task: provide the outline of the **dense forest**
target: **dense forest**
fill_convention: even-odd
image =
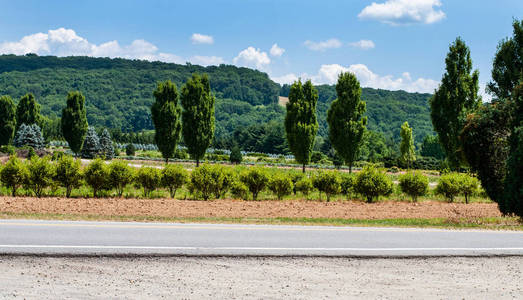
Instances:
[[[283,122],[285,108],[278,105],[278,96],[288,96],[288,84],[281,87],[264,73],[255,70],[226,65],[204,67],[190,64],[184,65],[136,60],[83,57],[58,57],[29,54],[24,56],[0,55],[0,95],[9,95],[16,101],[26,93],[33,93],[41,106],[41,113],[52,120],[59,117],[64,106],[67,93],[72,90],[79,90],[85,95],[88,121],[90,125],[125,132],[139,132],[153,128],[150,115],[150,107],[153,101],[152,93],[158,81],[171,80],[180,87],[193,73],[208,73],[216,99],[216,123],[215,146],[228,147],[237,142],[245,150],[266,152],[285,153],[286,149]],[[419,145],[425,136],[433,134],[428,105],[429,94],[408,93],[403,91],[391,91],[363,88],[361,97],[367,104],[368,128],[380,134],[383,140],[398,141],[401,124],[406,120],[413,127],[415,142]],[[326,112],[330,104],[336,97],[335,86],[321,85],[317,87],[319,94],[318,109],[319,133],[317,149],[327,140]]]

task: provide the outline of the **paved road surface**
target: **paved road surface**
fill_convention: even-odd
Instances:
[[[161,254],[184,255],[223,255],[328,256],[436,256],[464,255],[468,256],[491,255],[523,255],[523,232],[466,230],[460,231],[429,229],[343,227],[251,225],[151,223],[117,222],[39,221],[35,220],[0,220],[0,254],[133,254],[138,255]]]

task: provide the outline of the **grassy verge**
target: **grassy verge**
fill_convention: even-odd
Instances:
[[[26,213],[18,213],[0,212],[0,219],[13,219],[17,218],[28,219],[53,220],[74,220],[97,221],[126,221],[157,222],[198,223],[216,223],[239,224],[262,224],[285,225],[303,225],[358,226],[401,227],[430,228],[463,229],[481,229],[504,230],[514,230],[523,231],[523,223],[520,219],[513,217],[478,218],[470,219],[446,219],[442,218],[420,219],[376,219],[372,220],[360,219],[315,218],[203,218],[179,218],[148,216],[116,216],[94,215],[56,214]]]

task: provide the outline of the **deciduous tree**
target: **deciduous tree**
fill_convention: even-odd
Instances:
[[[69,92],[67,96],[66,107],[62,110],[61,127],[63,136],[68,143],[71,150],[76,156],[80,153],[84,141],[88,126],[86,115],[85,102],[85,97],[80,92],[76,91],[77,92]]]
[[[14,132],[16,127],[16,116],[15,114],[16,108],[13,101],[12,101],[11,97],[7,96],[2,96],[0,99],[0,146],[5,145],[9,145],[12,141],[14,136]]]
[[[400,131],[401,141],[400,147],[401,155],[401,160],[407,164],[407,168],[410,169],[411,163],[416,160],[415,153],[414,143],[412,135],[412,128],[410,128],[408,122],[405,122],[401,127],[401,133]]]
[[[16,112],[17,130],[23,124],[30,125],[39,123],[40,119],[40,105],[36,101],[34,95],[29,93],[21,97],[21,98],[16,108]]]

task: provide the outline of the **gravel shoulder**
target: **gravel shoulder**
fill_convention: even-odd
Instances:
[[[235,299],[348,299],[352,298],[443,299],[514,299],[523,297],[523,257],[461,258],[366,259],[322,258],[259,258],[187,257],[120,258],[102,257],[20,257],[2,256],[0,260],[0,298],[40,299],[73,298],[113,298],[124,299],[135,298],[208,299],[226,298]]]

